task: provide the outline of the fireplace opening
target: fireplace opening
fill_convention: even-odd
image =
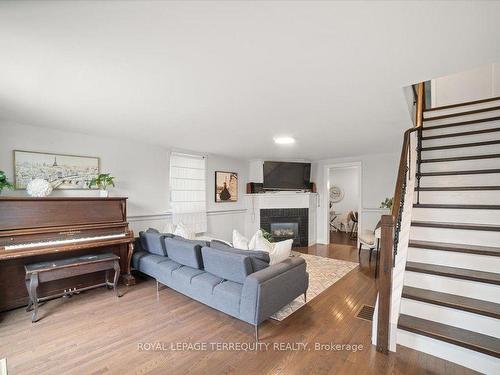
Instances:
[[[292,247],[301,247],[308,246],[308,208],[280,208],[278,209],[260,209],[260,227],[264,230],[270,233],[274,241],[277,242],[289,239],[293,239]]]
[[[288,239],[297,239],[299,235],[299,227],[298,222],[273,222],[269,225],[271,230],[270,232],[272,237],[279,240]]]

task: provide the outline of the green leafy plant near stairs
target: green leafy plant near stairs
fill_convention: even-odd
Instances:
[[[6,188],[11,190],[14,189],[14,185],[8,181],[6,176],[4,172],[0,170],[0,195],[2,191],[2,190]]]
[[[380,208],[385,208],[392,209],[393,202],[393,198],[387,198],[382,202],[381,203]]]

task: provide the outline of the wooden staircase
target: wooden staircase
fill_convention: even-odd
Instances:
[[[416,199],[413,206],[410,235],[397,335],[397,343],[426,352],[483,372],[500,374],[500,97],[443,107],[424,111],[420,150],[416,177],[419,182],[415,188]]]

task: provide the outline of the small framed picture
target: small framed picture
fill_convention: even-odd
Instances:
[[[234,172],[216,171],[215,174],[215,202],[219,203],[224,202],[236,202],[238,199],[238,174]]]

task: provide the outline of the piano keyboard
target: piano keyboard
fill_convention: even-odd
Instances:
[[[100,240],[108,239],[119,238],[127,236],[127,233],[121,233],[119,234],[107,235],[91,237],[73,238],[74,239],[57,240],[28,243],[18,244],[5,246],[5,250],[15,250],[22,249],[33,248],[41,246],[54,246],[84,242]]]

